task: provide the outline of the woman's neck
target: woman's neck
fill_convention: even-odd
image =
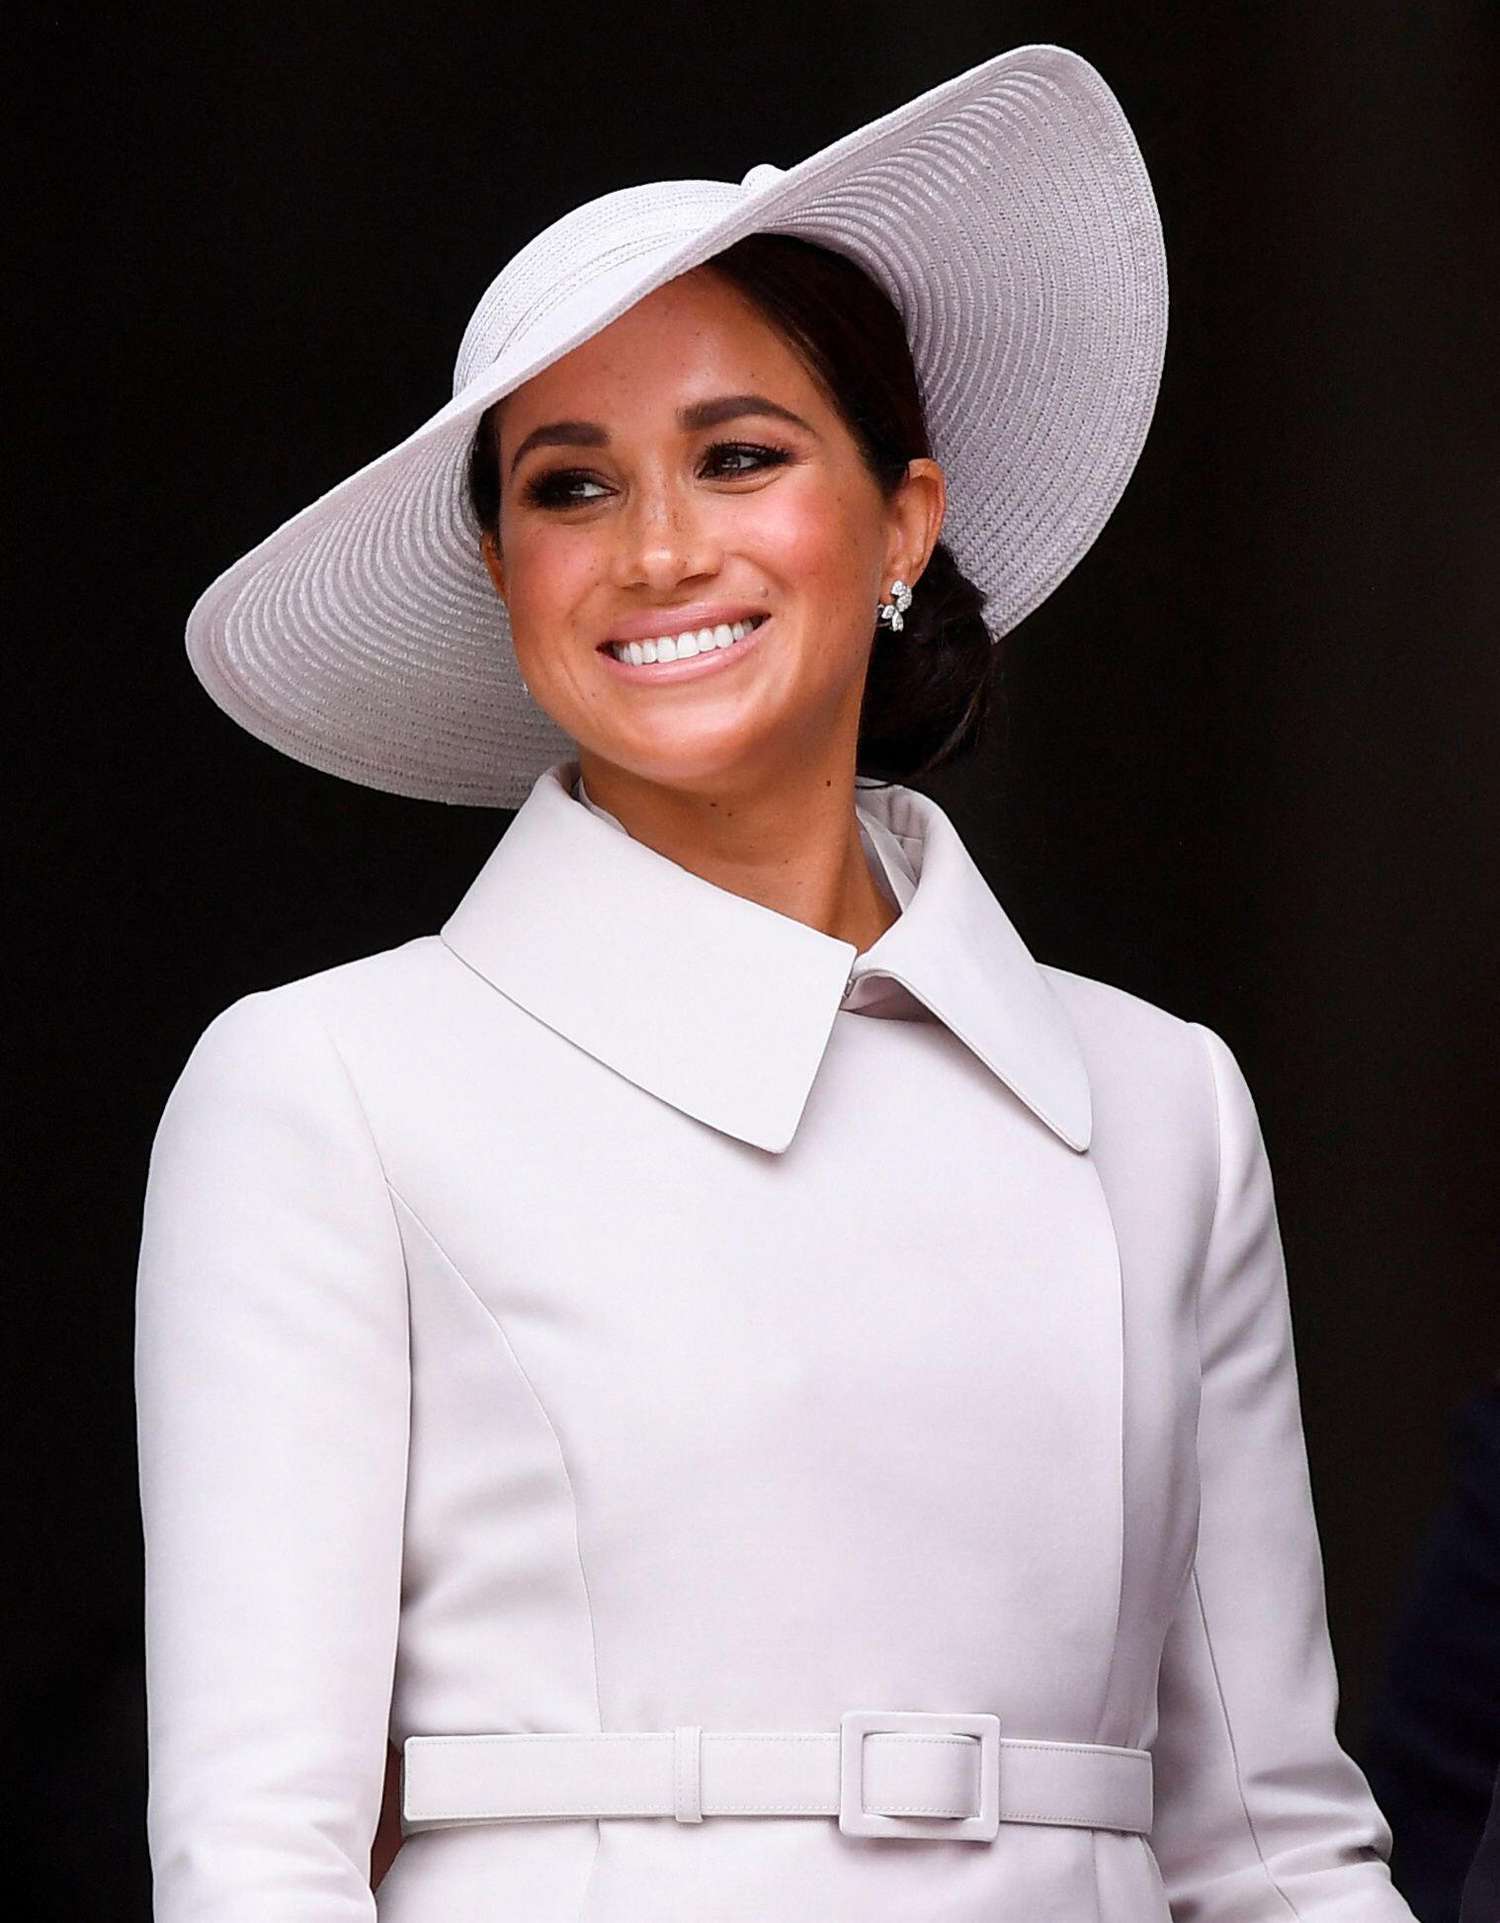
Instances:
[[[588,800],[614,817],[628,834],[704,880],[865,950],[899,918],[900,911],[878,884],[865,849],[855,810],[853,780],[839,788],[825,776],[817,783],[784,783],[739,797],[643,781],[610,765],[593,762],[581,778]]]

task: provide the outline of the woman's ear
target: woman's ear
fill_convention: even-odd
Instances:
[[[503,562],[493,535],[487,528],[481,536],[481,549],[486,567],[499,598],[504,602],[507,598]]]
[[[917,583],[940,536],[946,509],[946,488],[944,472],[935,460],[924,457],[912,459],[892,505],[891,554],[900,556],[902,565],[894,569],[910,583]]]

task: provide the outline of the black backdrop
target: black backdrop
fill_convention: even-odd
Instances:
[[[304,769],[241,734],[197,688],[180,648],[187,607],[222,565],[441,404],[467,313],[508,254],[575,201],[634,180],[784,164],[1006,46],[1056,40],[1097,64],[1132,117],[1162,205],[1174,310],[1153,435],[1121,504],[1083,564],[1005,643],[1005,709],[979,760],[932,781],[1035,953],[1213,1024],[1237,1052],[1257,1097],[1276,1173],[1343,1705],[1341,1734],[1357,1756],[1414,1549],[1443,1490],[1451,1415],[1495,1371],[1496,773],[1497,15],[1492,5],[911,4],[602,7],[201,5],[18,9],[8,17],[12,194],[30,217],[8,290],[21,438],[7,461],[10,849],[22,878],[8,917],[20,1093],[14,1103],[8,1476],[8,1889],[36,1878],[29,1917],[148,1917],[131,1366],[133,1262],[148,1142],[167,1091],[201,1026],[237,995],[436,928],[509,817],[388,798]]]

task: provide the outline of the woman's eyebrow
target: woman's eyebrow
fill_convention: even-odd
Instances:
[[[811,434],[817,434],[811,424],[785,406],[757,393],[744,393],[717,397],[690,405],[679,410],[677,416],[679,426],[688,431],[712,426],[748,415],[764,415],[783,420],[799,427]]]
[[[745,393],[721,396],[690,404],[678,410],[676,418],[680,429],[690,431],[709,427],[749,415],[762,415],[783,420],[817,437],[812,425],[790,409],[761,394]],[[609,442],[607,431],[598,423],[574,419],[545,423],[532,430],[519,445],[509,465],[512,473],[528,452],[541,445],[606,446]]]

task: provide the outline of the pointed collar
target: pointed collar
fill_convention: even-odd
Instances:
[[[1066,1014],[947,817],[933,799],[900,785],[856,792],[856,810],[871,842],[917,878],[900,916],[866,951],[705,880],[662,855],[574,796],[579,763],[569,756],[542,772],[491,855],[440,931],[446,945],[509,999],[631,1082],[700,1121],[763,1149],[781,1153],[791,1144],[850,980],[875,972],[899,979],[1016,1096],[1070,1147],[1085,1151],[1091,1138],[1091,1101],[1084,1061]],[[660,983],[662,993],[606,993],[609,983]]]

